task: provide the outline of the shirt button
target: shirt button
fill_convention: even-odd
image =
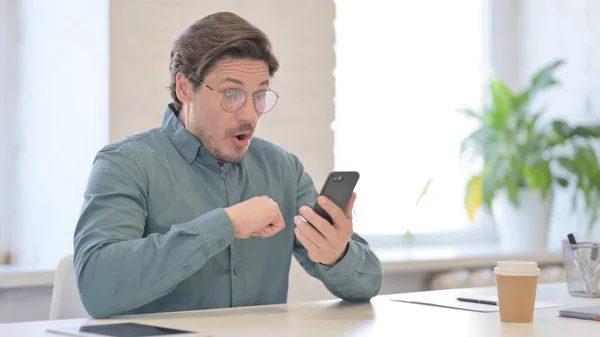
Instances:
[[[187,272],[188,272],[193,268],[189,265],[185,265],[184,267],[184,271]]]
[[[218,241],[220,242],[218,243],[220,248],[224,248],[226,242],[224,242],[226,241],[222,239]]]
[[[220,177],[224,179],[226,175],[224,174],[226,173],[220,173]]]
[[[238,275],[239,273],[240,268],[237,266],[235,266],[233,271],[234,273],[234,275]]]

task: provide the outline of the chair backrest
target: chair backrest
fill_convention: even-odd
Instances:
[[[49,318],[51,320],[61,319],[82,318],[90,317],[82,304],[75,278],[73,263],[73,255],[71,254],[61,259],[58,265],[55,276]]]

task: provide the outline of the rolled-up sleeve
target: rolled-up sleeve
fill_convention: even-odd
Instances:
[[[307,251],[296,238],[294,244],[294,255],[302,267],[312,276],[322,281],[326,288],[334,295],[346,301],[367,301],[378,294],[382,284],[383,273],[380,261],[368,244],[359,234],[353,233],[348,245],[347,251],[343,258],[331,267],[311,261]],[[318,193],[310,176],[305,172],[301,163],[297,158],[293,156],[296,167],[298,183],[297,211],[303,205],[313,206],[318,196]]]

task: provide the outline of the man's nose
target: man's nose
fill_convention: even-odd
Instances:
[[[258,117],[258,115],[256,112],[253,99],[249,98],[244,104],[241,109],[237,111],[236,118],[237,116],[238,121],[243,122],[247,122],[253,124],[257,121]]]

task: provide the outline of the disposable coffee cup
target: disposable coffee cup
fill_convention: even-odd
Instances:
[[[529,323],[533,321],[538,279],[540,271],[536,262],[524,261],[499,261],[494,269],[494,274],[496,275],[498,299],[498,303],[500,314],[500,321],[510,323]]]

